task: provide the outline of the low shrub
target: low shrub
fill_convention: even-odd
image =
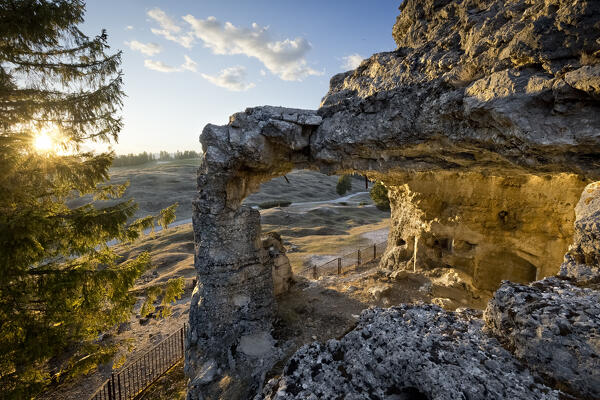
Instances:
[[[267,209],[277,207],[286,207],[290,206],[292,202],[291,201],[283,200],[274,200],[270,201],[264,202],[258,204],[259,209]]]
[[[386,187],[381,182],[377,182],[370,191],[370,196],[373,201],[378,209],[384,211],[390,211],[390,205],[388,195],[388,191]]]

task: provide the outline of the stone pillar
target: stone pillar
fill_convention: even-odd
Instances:
[[[191,300],[189,330],[186,345],[185,373],[190,379],[188,387],[188,399],[193,400],[225,397],[230,398],[246,398],[259,388],[266,372],[272,365],[275,358],[274,341],[270,335],[274,306],[273,284],[271,262],[268,252],[263,248],[260,236],[260,215],[258,211],[244,206],[230,207],[227,200],[228,178],[227,173],[211,173],[210,168],[202,166],[199,173],[199,194],[193,204],[194,208],[193,220],[195,240],[195,266],[198,278]]]

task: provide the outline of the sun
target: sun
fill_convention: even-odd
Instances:
[[[38,133],[34,139],[33,145],[37,152],[50,152],[55,150],[55,144],[53,138],[46,132],[42,132],[44,131]]]

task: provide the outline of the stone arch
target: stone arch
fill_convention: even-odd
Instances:
[[[191,377],[189,388],[190,397],[219,387],[218,382],[226,377],[245,382],[244,396],[259,389],[265,374],[280,356],[270,335],[274,307],[273,284],[268,253],[261,244],[260,212],[242,204],[243,199],[266,181],[295,169],[313,169],[328,174],[356,172],[373,180],[382,180],[390,190],[392,201],[392,220],[399,224],[381,264],[391,269],[400,264],[413,269],[452,265],[473,275],[477,272],[485,289],[493,279],[485,278],[484,262],[476,263],[478,251],[491,244],[482,242],[482,233],[469,226],[465,227],[450,221],[461,211],[470,195],[464,184],[470,180],[479,184],[496,201],[476,205],[489,208],[490,224],[496,224],[508,242],[517,229],[498,216],[509,206],[501,194],[524,188],[524,194],[538,189],[527,186],[529,180],[547,182],[530,171],[514,169],[505,173],[516,178],[491,176],[477,166],[479,160],[454,149],[440,148],[434,142],[428,150],[419,143],[414,145],[386,144],[386,151],[371,137],[357,136],[354,126],[346,126],[347,138],[338,124],[323,118],[328,112],[265,106],[250,109],[232,116],[227,126],[206,125],[201,137],[205,154],[198,172],[198,194],[194,202],[195,266],[198,278],[190,309],[190,329],[186,345],[186,374]],[[583,182],[574,175],[556,178],[568,201],[578,197]],[[432,163],[447,164],[452,152],[461,160],[467,159],[471,170],[431,171]],[[531,280],[529,268],[513,268],[520,280]],[[443,197],[459,189],[460,196],[452,198]],[[515,265],[524,265],[528,262],[521,258],[513,260]],[[418,185],[422,182],[431,182],[430,190]],[[566,232],[563,252],[571,238]],[[420,165],[425,171],[410,170]],[[566,217],[566,227],[573,220]],[[490,161],[484,158],[482,162],[486,166]],[[571,185],[566,192],[564,183]]]

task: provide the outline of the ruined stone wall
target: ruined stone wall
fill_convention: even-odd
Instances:
[[[440,267],[454,267],[473,276],[473,283],[478,289],[495,290],[503,279],[524,283],[556,274],[563,257],[573,237],[575,215],[574,208],[586,182],[574,174],[494,176],[474,172],[445,172],[406,174],[393,174],[386,177],[391,203],[391,229],[388,240],[388,247],[380,266],[390,269],[430,269]]]

